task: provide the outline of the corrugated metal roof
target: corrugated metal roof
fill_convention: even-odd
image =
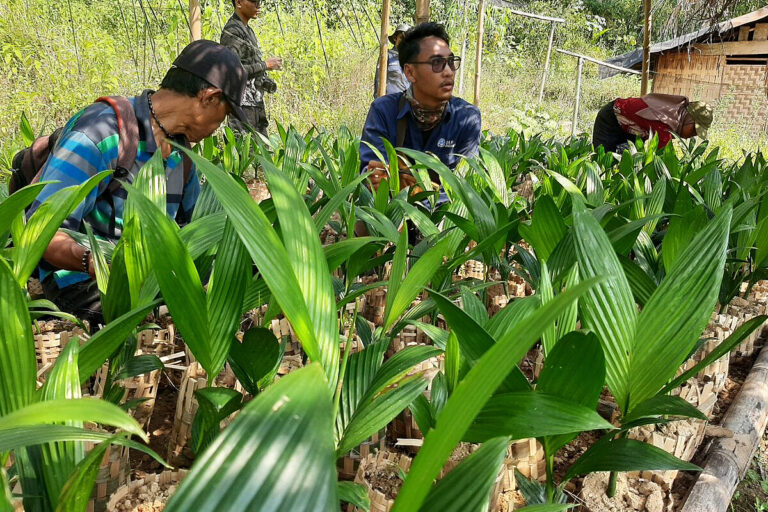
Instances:
[[[662,42],[651,45],[651,54],[659,53],[670,50],[679,48],[693,42],[711,41],[736,28],[768,18],[768,5],[750,13],[722,22],[711,27],[706,28]],[[642,49],[638,49],[628,53],[609,59],[605,62],[628,68],[634,68],[640,66],[642,62]],[[599,66],[599,75],[602,80],[620,73],[619,71],[603,66]]]

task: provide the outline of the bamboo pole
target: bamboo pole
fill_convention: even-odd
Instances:
[[[388,36],[389,32],[390,0],[383,0],[382,7],[381,22],[380,45],[379,68],[379,72],[378,97],[386,95],[388,54]]]
[[[584,61],[583,57],[579,57],[578,62],[576,97],[575,101],[573,117],[572,121],[571,138],[575,135],[577,127],[580,104],[581,94],[582,73],[583,69],[583,63]]]
[[[648,91],[649,79],[650,57],[651,33],[651,0],[644,0],[644,27],[643,50],[641,89],[641,96],[647,95]]]
[[[321,46],[323,53],[325,62],[326,70],[329,70],[329,63],[324,43],[321,26],[318,15],[317,8],[315,0],[313,0],[313,8],[319,35]]]
[[[479,106],[480,92],[481,66],[481,61],[483,45],[483,41],[485,10],[485,0],[480,0],[478,10],[478,26],[477,33],[476,56],[475,83],[474,81],[474,105]]]
[[[429,21],[430,15],[430,0],[416,0],[416,4],[415,23],[418,24]]]
[[[189,0],[189,17],[190,35],[191,41],[195,41],[201,39],[202,35],[201,22],[201,9],[200,0]]]
[[[538,100],[540,104],[543,101],[544,95],[545,86],[550,64],[556,26],[556,21],[552,20],[550,23],[551,25],[546,58],[541,82]]]
[[[275,10],[279,27],[280,28],[281,36],[285,37],[284,28],[280,16],[279,1],[275,3]]]
[[[715,439],[708,451],[703,472],[699,476],[682,508],[682,512],[715,512],[726,511],[736,488],[745,475],[755,452],[759,446],[768,421],[768,348],[763,348],[754,364],[737,396],[731,404],[721,422],[721,426],[732,431],[734,437]]]
[[[464,73],[466,66],[461,66],[459,70],[459,86],[458,88],[460,97],[463,97],[464,87]],[[461,29],[462,35],[464,35],[466,28],[466,20],[467,0],[464,0],[462,8],[462,14]],[[466,62],[465,58],[466,50],[466,46],[467,36],[462,36],[462,42],[460,56],[462,62]]]

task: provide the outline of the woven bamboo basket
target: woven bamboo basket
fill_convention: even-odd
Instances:
[[[44,291],[42,287],[41,283],[38,279],[34,278],[30,278],[27,282],[27,290],[30,296],[33,300],[35,299],[44,298]]]
[[[193,363],[187,369],[182,377],[180,386],[171,434],[168,443],[167,459],[172,465],[189,464],[194,458],[194,452],[187,446],[192,434],[192,426],[198,406],[197,400],[194,395],[195,391],[207,387],[207,374],[199,363]],[[235,377],[230,367],[227,365],[215,381],[216,386],[233,389],[241,393],[246,393]]]
[[[302,356],[300,354],[284,356],[277,373],[278,374],[278,378],[286,375],[304,366]]]
[[[394,500],[388,497],[379,490],[373,487],[366,475],[374,475],[378,473],[383,473],[390,476],[391,479],[399,479],[399,471],[406,473],[410,470],[411,460],[407,455],[382,450],[377,453],[368,455],[361,460],[354,477],[355,483],[362,485],[366,488],[371,502],[370,507],[370,512],[388,512],[394,504]],[[362,512],[362,510],[349,504],[347,512]],[[399,485],[397,489],[399,492]]]
[[[738,319],[738,325],[742,324],[746,321],[756,316],[764,313],[765,309],[759,305],[753,305],[748,301],[740,297],[736,297],[726,306],[726,314],[730,315]],[[762,333],[762,329],[758,329],[752,332],[750,336],[735,349],[734,353],[739,356],[748,357],[752,356],[756,350],[756,341]]]
[[[355,449],[337,460],[337,469],[339,479],[348,481],[354,479],[360,465],[361,461],[378,452],[385,451],[387,447],[385,429],[376,433],[369,439],[361,444]]]
[[[379,287],[364,293],[365,303],[362,312],[362,316],[371,322],[376,326],[383,326],[386,301],[387,287]]]
[[[534,439],[525,439],[512,442],[508,447],[505,459],[491,495],[489,510],[496,511],[500,509],[510,510],[510,499],[503,499],[503,496],[509,496],[517,490],[517,485],[515,473],[516,469],[528,478],[542,482],[546,481],[546,462],[543,446]],[[499,504],[503,502],[504,506]]]
[[[699,363],[720,345],[726,338],[732,334],[736,318],[724,315],[713,315],[712,319],[705,330],[702,335],[702,339],[706,340],[701,348],[681,366],[676,375],[677,377]],[[715,394],[725,387],[727,381],[730,358],[730,352],[724,355],[704,368],[696,375],[700,380],[713,382]]]
[[[432,340],[420,329],[413,325],[407,324],[394,336],[386,352],[385,357],[387,359],[409,346],[422,345],[433,345]],[[417,298],[411,303],[411,308],[417,307],[421,303],[421,299]],[[420,322],[429,323],[430,319],[427,315],[419,319]]]
[[[167,328],[158,330],[152,329],[147,329],[140,332],[137,337],[137,347],[142,353],[155,355],[162,357],[173,353],[175,346],[176,329],[174,324],[169,324]]]
[[[421,445],[418,441],[423,440],[423,434],[420,430],[414,419],[410,409],[406,408],[387,426],[387,431],[388,437],[392,443],[401,447],[412,453],[417,452]],[[433,379],[444,365],[444,354],[440,354],[439,356],[428,359],[415,366],[407,375],[413,375],[420,373],[425,377],[428,383],[427,388],[423,393],[429,400],[431,393],[431,388]]]
[[[273,319],[270,324],[270,329],[278,340],[279,341],[284,342],[286,347],[285,352],[286,355],[303,354],[300,342],[296,336],[287,318],[282,317]]]
[[[163,487],[169,486],[164,493],[171,497],[176,488],[188,474],[188,470],[179,470],[175,471],[167,471],[157,474],[150,474],[141,479],[133,481],[128,485],[124,485],[113,493],[106,506],[107,512],[123,512],[132,510],[140,505],[147,507],[139,510],[146,510],[153,506],[155,510],[163,510],[165,503],[158,500],[152,503],[148,502],[140,503],[138,499],[130,502],[130,506],[126,506],[125,500],[141,490],[142,487],[149,487],[150,491],[154,488],[158,490]]]
[[[486,305],[490,316],[493,316],[506,306],[513,298],[524,297],[533,293],[528,293],[529,287],[523,278],[514,272],[510,272],[504,284],[500,282],[489,287],[486,291]],[[489,280],[494,281],[503,281],[500,273],[496,268],[489,270]]]
[[[474,279],[482,281],[485,279],[486,271],[486,267],[482,261],[476,260],[468,260],[458,268],[458,276],[463,279]]]
[[[71,340],[76,339],[80,336],[84,336],[85,332],[80,327],[73,327],[72,329],[58,332],[46,332],[34,334],[35,349],[37,361],[38,375],[38,380],[42,382],[53,366],[62,350]],[[80,338],[80,343],[83,343],[83,338]]]
[[[143,429],[149,424],[154,409],[160,378],[162,374],[161,370],[154,370],[154,371],[130,378],[121,380],[117,383],[125,388],[121,402],[143,399],[144,400],[131,410],[130,413]],[[102,398],[109,367],[105,364],[99,369],[94,377],[93,392],[94,396]]]
[[[107,504],[111,495],[115,492],[122,486],[129,484],[130,480],[130,470],[129,449],[124,446],[113,444],[106,451],[99,467],[92,496],[87,507],[87,512],[104,512],[107,508]],[[94,444],[86,443],[86,450],[92,448]]]
[[[628,437],[652,444],[685,461],[690,461],[696,452],[704,437],[706,422],[698,419],[687,419],[672,422],[666,425],[649,425],[630,430]],[[707,416],[711,416],[715,404],[717,400],[717,394],[714,390],[714,382],[693,378],[672,392],[673,395],[679,396],[696,407]],[[628,477],[643,478],[657,483],[665,490],[669,490],[678,473],[675,469],[667,471],[653,471],[629,472]]]
[[[546,466],[545,453],[542,445],[533,438],[513,441],[508,448],[504,464],[504,473],[511,473],[512,477],[509,487],[504,490],[515,490],[514,477],[514,469],[516,469],[527,478],[536,480],[542,482],[546,480]]]
[[[322,229],[319,235],[321,243],[324,246],[334,244],[342,238],[328,223]]]

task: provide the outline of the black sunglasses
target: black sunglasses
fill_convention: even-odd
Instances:
[[[438,73],[442,72],[447,64],[452,71],[456,71],[460,67],[461,61],[461,57],[456,56],[444,57],[437,56],[428,61],[413,61],[408,64],[431,64],[431,68],[433,72]]]

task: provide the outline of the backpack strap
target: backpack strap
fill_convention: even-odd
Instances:
[[[120,96],[101,96],[94,101],[106,103],[115,111],[118,128],[118,155],[117,164],[106,191],[106,198],[111,208],[111,215],[108,229],[113,236],[116,231],[116,214],[113,195],[122,185],[121,179],[126,178],[134,164],[138,153],[139,134],[138,123],[133,106],[127,98]]]
[[[112,194],[121,187],[120,179],[126,178],[135,162],[138,151],[139,135],[138,123],[133,106],[127,98],[120,96],[101,96],[94,101],[106,103],[115,111],[118,128],[118,154],[117,165],[107,190]]]
[[[396,142],[396,147],[402,147],[403,145],[406,133],[408,121],[407,116],[403,116],[403,117],[399,119],[397,123]],[[405,93],[403,93],[400,100],[399,104],[398,113],[404,108],[406,100]]]

